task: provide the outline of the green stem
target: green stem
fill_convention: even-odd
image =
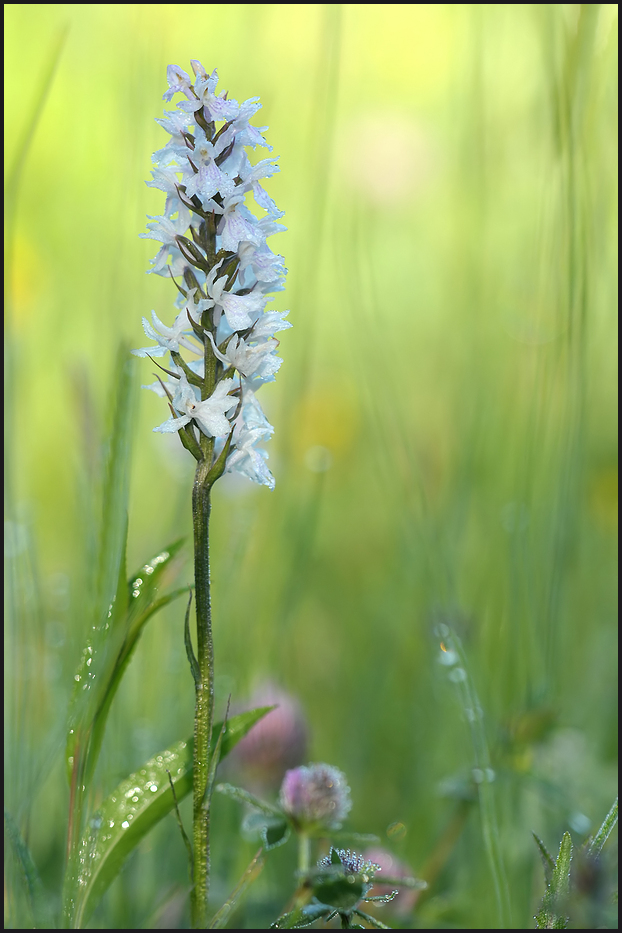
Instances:
[[[210,861],[209,828],[210,819],[209,800],[204,799],[207,783],[214,703],[213,666],[213,646],[211,616],[209,556],[210,485],[208,478],[211,461],[211,448],[208,455],[197,464],[192,498],[193,508],[196,616],[197,622],[197,655],[199,678],[195,688],[195,711],[193,785],[193,826],[194,860],[193,885],[191,896],[191,925],[193,929],[207,929],[207,915]]]
[[[310,841],[309,837],[306,833],[300,832],[298,838],[299,842],[298,853],[298,868],[300,872],[308,872],[310,867]]]

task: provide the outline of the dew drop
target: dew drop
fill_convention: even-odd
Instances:
[[[467,678],[466,671],[462,667],[458,667],[453,670],[449,673],[449,678],[452,682],[457,683],[464,682]]]
[[[473,780],[476,784],[480,784],[484,781],[485,777],[484,771],[478,768],[474,768],[472,771],[472,776]]]
[[[129,826],[130,825],[128,821],[124,821],[121,825],[123,829],[127,829]]]
[[[158,789],[158,788],[157,784],[153,783],[149,788],[152,793],[156,793]]]

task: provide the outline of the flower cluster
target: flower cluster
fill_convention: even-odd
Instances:
[[[336,863],[345,873],[365,875],[368,878],[374,876],[375,872],[381,870],[381,866],[376,862],[367,859],[362,855],[356,853],[348,849],[336,849],[331,847],[329,854],[318,861],[318,867],[322,869],[331,869]]]
[[[325,764],[312,764],[293,769],[286,772],[280,792],[280,803],[283,810],[299,828],[304,829],[317,827],[336,828],[347,815],[351,808],[350,790],[345,776],[338,768]]]
[[[162,243],[149,271],[172,278],[178,289],[176,320],[168,328],[153,311],[151,323],[143,318],[144,333],[157,345],[132,351],[139,356],[158,357],[170,353],[171,365],[164,371],[168,377],[146,387],[170,401],[171,417],[154,431],[179,433],[181,441],[199,461],[208,459],[217,476],[232,470],[273,489],[275,480],[266,465],[267,452],[258,446],[274,433],[255,396],[263,383],[273,381],[282,361],[275,353],[279,343],[274,334],[291,326],[285,319],[287,313],[266,309],[271,293],[282,289],[286,270],[281,256],[272,252],[266,242],[270,234],[287,229],[278,222],[283,215],[259,182],[279,171],[273,158],[251,164],[246,149],[262,147],[271,151],[262,134],[267,127],[255,127],[248,122],[261,107],[257,97],[240,103],[216,92],[217,72],[208,75],[199,61],[192,61],[194,83],[184,70],[172,65],[167,68],[169,90],[163,95],[166,102],[179,92],[184,98],[158,122],[172,137],[152,158],[154,168],[148,185],[162,190],[166,196],[164,214],[150,218],[149,233],[140,235]],[[258,219],[246,206],[246,194],[252,195],[263,215]],[[182,349],[195,356],[182,358]]]

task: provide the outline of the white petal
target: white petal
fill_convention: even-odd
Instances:
[[[189,423],[191,419],[185,415],[179,418],[171,418],[169,419],[161,425],[153,429],[154,432],[167,433],[175,433],[182,427]]]

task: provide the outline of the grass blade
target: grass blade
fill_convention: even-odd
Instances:
[[[390,927],[384,924],[380,921],[364,912],[357,909],[353,912],[356,916],[362,919],[373,927],[379,929],[391,929]]]
[[[262,848],[260,848],[250,863],[228,899],[217,912],[214,916],[208,928],[213,929],[223,928],[229,916],[236,906],[247,889],[253,882],[261,872],[264,866],[264,860],[262,857]]]
[[[26,887],[27,897],[35,928],[42,929],[55,928],[47,902],[47,897],[33,859],[16,823],[5,807],[4,814],[5,831],[17,863],[19,867]]]
[[[595,836],[589,843],[587,853],[589,857],[595,858],[599,856],[605,843],[611,832],[617,823],[618,815],[618,798],[616,797],[613,805]]]
[[[533,831],[532,834],[539,850],[543,864],[546,884],[549,884],[551,880],[552,874],[555,868],[555,861],[548,851],[540,838]]]
[[[544,895],[540,909],[536,917],[536,929],[566,929],[568,925],[568,919],[565,915],[569,892],[570,866],[572,858],[572,842],[570,834],[566,832],[562,838],[558,856],[551,876],[551,880]]]

